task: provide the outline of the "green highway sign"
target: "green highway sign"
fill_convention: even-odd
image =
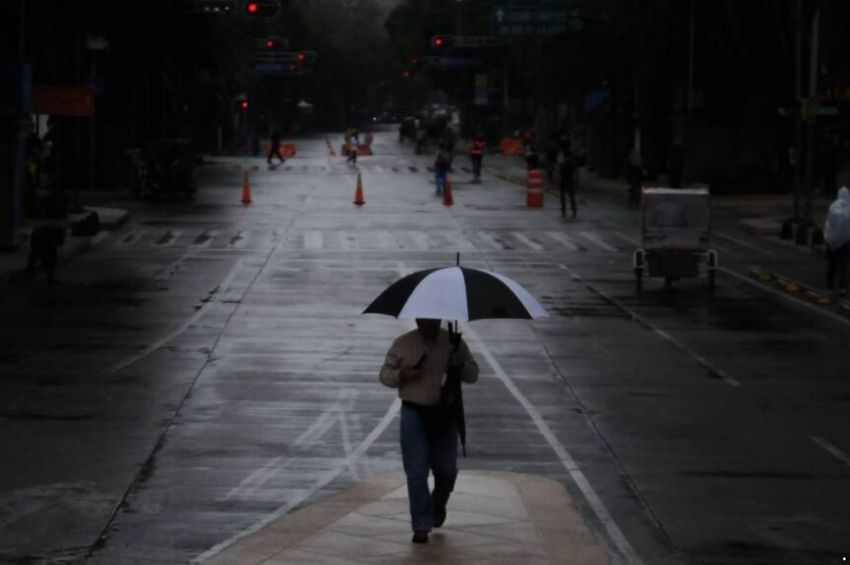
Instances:
[[[493,0],[492,7],[492,32],[497,38],[510,39],[559,35],[568,31],[577,31],[581,29],[580,21],[573,17],[572,10],[568,9],[567,3],[562,0]]]

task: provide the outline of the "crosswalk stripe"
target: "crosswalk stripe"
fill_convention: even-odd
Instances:
[[[605,242],[597,236],[589,232],[583,231],[578,233],[583,237],[593,242],[607,251],[614,252],[620,251],[618,249],[612,246]]]
[[[215,238],[219,234],[219,230],[205,230],[200,234],[192,241],[191,246],[194,247],[200,247],[202,248],[209,247]]]
[[[144,230],[132,230],[116,242],[116,245],[120,245],[123,246],[128,245],[132,245],[139,241],[144,235]]]
[[[250,232],[247,232],[240,230],[231,238],[227,246],[229,248],[240,249],[245,248],[250,237]]]
[[[578,250],[578,247],[574,241],[562,232],[551,231],[546,233],[553,239],[557,241],[563,245],[568,249],[572,251]]]
[[[480,231],[475,233],[478,238],[486,243],[491,249],[496,250],[502,250],[506,249],[505,244],[488,233]]]
[[[313,230],[304,232],[304,248],[310,250],[317,250],[322,249],[323,245],[323,235],[321,231]]]
[[[540,251],[544,250],[544,246],[537,242],[531,239],[523,233],[517,232],[510,232],[515,238],[531,248],[536,251]]]
[[[182,232],[168,229],[160,238],[155,241],[155,245],[164,247],[168,247],[173,246],[176,241],[180,236]]]

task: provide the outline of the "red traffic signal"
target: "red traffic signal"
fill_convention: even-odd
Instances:
[[[249,106],[249,104],[247,100],[242,100],[240,104],[240,106],[243,110],[247,110]]]
[[[266,37],[263,41],[263,47],[267,50],[282,50],[287,48],[289,43],[287,39],[283,37],[279,36],[272,36]]]
[[[249,16],[260,17],[273,17],[278,11],[280,5],[278,0],[248,0],[245,4],[244,9],[244,13]]]
[[[440,49],[446,46],[447,42],[445,36],[438,35],[431,38],[431,45],[435,48]]]
[[[405,69],[404,71],[403,69],[401,76],[405,79],[410,79],[413,75],[414,74],[410,71]]]
[[[299,51],[295,53],[295,59],[297,63],[302,64],[313,63],[317,60],[317,55],[315,51]]]

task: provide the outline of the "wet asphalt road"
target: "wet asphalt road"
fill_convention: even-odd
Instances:
[[[115,205],[131,208],[132,222],[62,269],[59,284],[11,285],[0,305],[0,563],[185,563],[259,523],[374,475],[400,469],[395,396],[377,382],[377,372],[390,341],[411,323],[359,313],[384,286],[412,270],[451,264],[459,251],[463,265],[500,271],[522,282],[550,309],[551,318],[537,321],[479,321],[461,327],[482,367],[482,380],[466,390],[469,453],[461,467],[534,473],[564,481],[616,563],[833,563],[850,554],[850,396],[847,324],[759,289],[745,279],[749,267],[767,256],[822,269],[816,258],[789,252],[772,242],[739,233],[725,216],[717,216],[714,238],[724,268],[713,295],[702,280],[684,280],[671,291],[654,279],[637,295],[629,265],[638,234],[638,218],[613,196],[589,194],[577,220],[561,221],[551,199],[544,210],[527,210],[523,190],[492,176],[507,167],[503,159],[485,159],[485,183],[472,186],[463,157],[454,176],[456,205],[447,209],[433,194],[428,156],[415,156],[390,133],[376,135],[375,156],[359,159],[367,205],[352,206],[356,174],[341,157],[328,158],[324,138],[299,140],[299,156],[270,172],[261,159],[218,158],[200,169],[200,191],[192,202],[141,203],[116,198]],[[243,166],[251,167],[252,206],[240,204]]]

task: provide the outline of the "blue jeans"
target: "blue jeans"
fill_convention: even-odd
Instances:
[[[445,185],[447,181],[447,177],[448,171],[445,169],[435,168],[435,177],[436,191],[436,195],[442,195]]]
[[[457,430],[454,421],[445,431],[436,431],[430,409],[420,410],[404,404],[401,409],[401,427],[400,440],[404,470],[406,474],[412,527],[413,530],[432,530],[434,512],[444,510],[455,483],[457,475]],[[428,479],[429,470],[434,473],[434,492],[429,492]]]

